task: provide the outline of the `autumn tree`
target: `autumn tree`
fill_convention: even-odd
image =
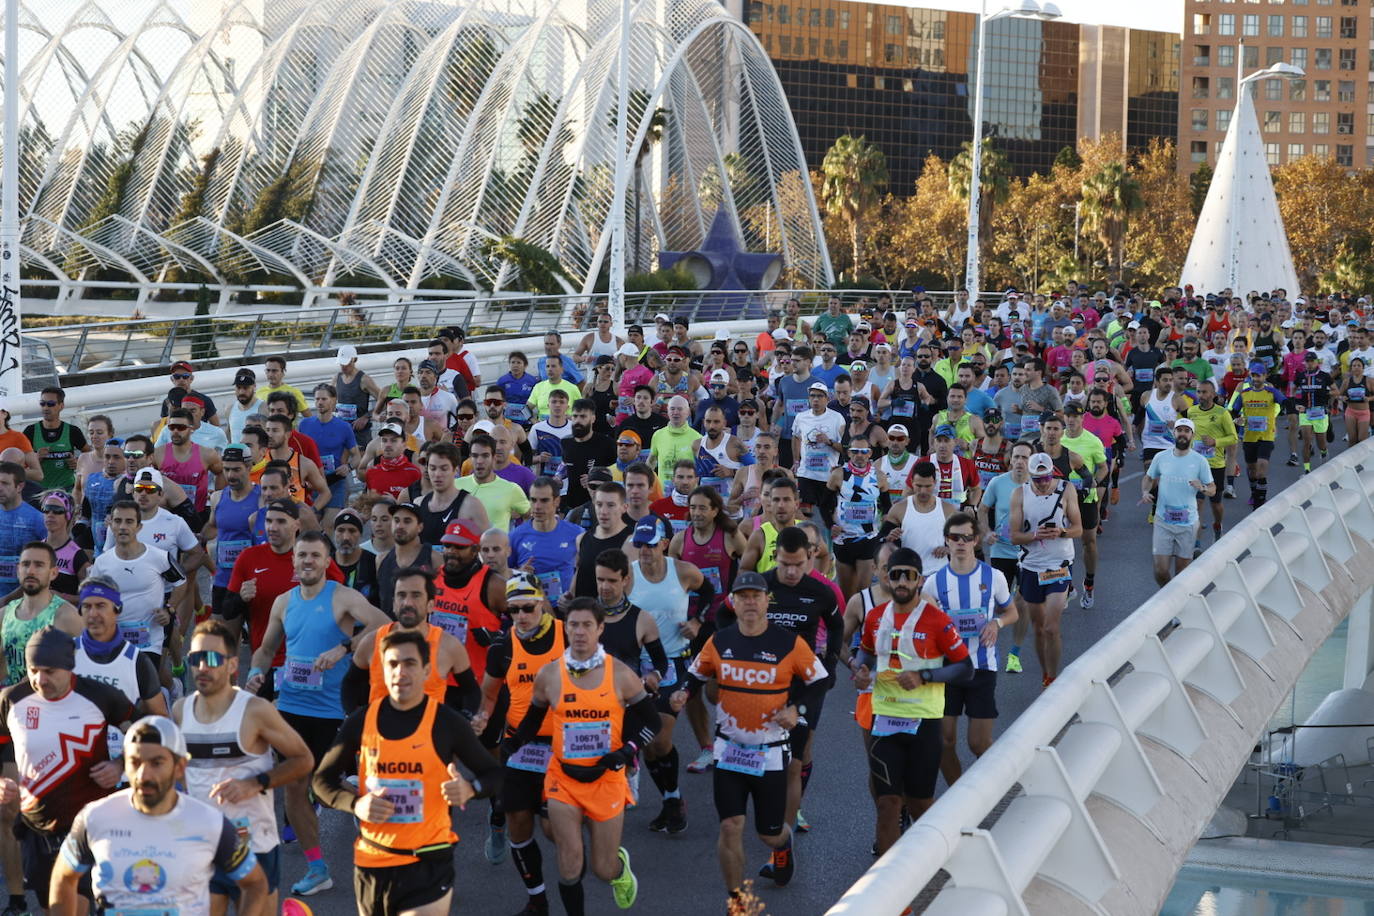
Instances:
[[[1343,254],[1347,257],[1361,245],[1360,234],[1366,232],[1372,216],[1368,182],[1352,176],[1331,157],[1303,156],[1274,170],[1273,177],[1280,210],[1301,288],[1311,290],[1324,275],[1331,272]]]
[[[910,273],[929,271],[942,277],[950,289],[956,288],[962,279],[965,265],[966,211],[964,204],[951,192],[947,164],[932,153],[926,159],[912,195],[892,210],[898,228],[891,235],[893,245],[903,253]]]
[[[828,212],[842,219],[848,230],[853,271],[857,279],[862,263],[862,227],[864,220],[876,210],[881,199],[880,195],[888,182],[886,159],[882,151],[863,136],[855,137],[847,133],[837,139],[827,152],[821,164],[823,180],[821,198]]]
[[[1125,237],[1125,259],[1134,263],[1133,278],[1144,285],[1161,286],[1176,284],[1185,263],[1195,224],[1190,201],[1191,188],[1189,179],[1178,174],[1176,150],[1172,140],[1152,139],[1147,149],[1136,156],[1130,170],[1138,188],[1141,207]]]

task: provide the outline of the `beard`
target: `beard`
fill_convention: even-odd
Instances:
[[[591,431],[591,426],[582,424],[573,423],[571,429],[572,435],[576,438],[580,439],[589,435]]]

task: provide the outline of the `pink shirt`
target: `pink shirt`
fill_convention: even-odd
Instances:
[[[654,376],[653,371],[643,364],[637,364],[623,374],[618,384],[617,423],[622,422],[633,410],[633,396],[634,390],[638,385],[650,384]]]
[[[1056,346],[1046,351],[1045,359],[1049,373],[1056,373],[1062,369],[1071,365],[1072,357],[1072,348],[1061,346]]]
[[[1099,418],[1090,413],[1085,413],[1083,417],[1084,428],[1096,435],[1103,443],[1105,448],[1111,448],[1113,443],[1118,436],[1122,435],[1123,431],[1121,424],[1109,414],[1105,413]]]

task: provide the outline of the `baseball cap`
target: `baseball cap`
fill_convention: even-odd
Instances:
[[[488,419],[483,419],[476,422],[472,428],[472,432],[485,432],[490,433],[495,431],[496,427],[495,423]]]
[[[378,435],[389,434],[403,438],[405,434],[403,428],[399,422],[388,422],[379,427],[378,431]]]
[[[1133,320],[1127,326],[1129,330],[1134,330],[1140,328],[1141,326],[1140,322]]]
[[[851,398],[851,405],[857,404],[867,409],[871,409],[871,405],[868,396],[856,395]]]
[[[614,363],[614,357],[608,354],[601,354],[596,357],[594,364],[594,366],[610,365]]]
[[[338,512],[334,520],[334,527],[336,528],[343,524],[350,524],[357,528],[360,532],[364,529],[364,523],[359,513],[354,509],[345,507]]]
[[[740,402],[739,409],[752,409],[756,411],[760,409],[759,406],[758,401],[752,398],[748,398]]]
[[[234,382],[235,387],[254,384],[256,383],[256,379],[255,374],[252,369],[246,368],[241,368],[235,373]]]
[[[872,349],[875,353],[879,350],[886,350],[891,351],[891,346],[887,343],[881,341],[873,345]]]
[[[195,395],[187,394],[182,397],[181,406],[185,407],[196,406],[205,409],[205,403],[203,398]]]
[[[868,368],[866,363],[862,360],[856,360],[848,366],[850,373],[862,372],[866,372]]]
[[[774,340],[780,340],[789,338],[789,333],[785,328],[781,327],[775,329],[770,333]]]
[[[347,365],[358,357],[358,349],[354,346],[350,344],[341,346],[337,353],[337,358],[338,364],[342,366]]]
[[[1194,323],[1185,323],[1183,330],[1186,332],[1195,332],[1198,330],[1198,326]]]
[[[1076,401],[1073,401],[1063,404],[1063,412],[1067,415],[1081,415],[1084,413],[1082,404]]]
[[[242,462],[248,462],[251,451],[247,445],[243,443],[231,443],[224,448],[221,454],[221,459],[225,461]]]
[[[663,323],[671,323],[671,317],[665,313],[660,312],[655,315],[655,321]]]
[[[521,572],[516,572],[507,580],[506,587],[507,600],[518,599],[524,599],[541,600],[545,597],[544,593],[537,580],[530,576]]]
[[[620,431],[617,437],[617,444],[632,444],[638,447],[642,447],[642,438],[637,432],[631,429],[625,429]]]
[[[408,512],[419,521],[423,521],[423,517],[418,507],[414,504],[409,502],[399,503],[388,506],[388,514],[394,517],[399,512],[403,511]]]
[[[163,487],[163,479],[161,474],[158,470],[151,468],[143,468],[136,473],[134,482],[135,486],[142,485],[153,485],[160,489]]]
[[[194,367],[190,362],[183,360],[172,363],[170,368],[170,372],[175,372],[178,370],[183,370],[187,372],[194,372]]]
[[[827,394],[829,393],[829,389],[823,382],[817,381],[811,383],[808,389],[808,392],[817,391]]]
[[[715,331],[713,340],[724,341],[730,339],[730,335],[728,330],[724,328],[720,328]]]
[[[481,536],[478,531],[461,519],[456,519],[448,524],[444,533],[439,540],[442,545],[463,546],[474,546],[478,544]]]
[[[161,745],[170,751],[174,756],[186,759],[190,758],[185,739],[181,731],[173,720],[165,716],[151,715],[139,720],[127,731],[125,743]]]
[[[1253,374],[1266,374],[1267,371],[1264,363],[1257,360],[1251,362],[1248,367],[1248,371]]]
[[[899,424],[892,424],[887,430],[889,437],[899,435],[909,437],[908,429],[902,424],[898,423]]]
[[[738,573],[731,587],[731,592],[735,593],[746,590],[767,591],[767,583],[765,578],[762,574],[752,571]]]
[[[614,482],[614,479],[608,467],[594,467],[587,473],[588,484],[604,484]]]
[[[267,511],[278,511],[298,520],[300,516],[299,505],[293,500],[289,498],[279,498],[269,502],[264,509],[264,518]]]
[[[667,348],[667,354],[676,354],[683,358],[687,358],[690,354],[687,348],[676,344]]]
[[[1041,452],[1031,456],[1028,463],[1028,470],[1033,475],[1044,475],[1053,473],[1053,463],[1051,458],[1045,453]]]
[[[624,343],[617,351],[617,356],[622,356],[637,357],[639,352],[637,347],[630,343]]]
[[[1195,432],[1196,428],[1194,422],[1190,419],[1185,417],[1180,417],[1175,420],[1173,424],[1174,429],[1186,428]]]
[[[934,432],[935,438],[956,438],[956,432],[955,427],[947,423],[937,426]]]
[[[636,546],[649,546],[658,544],[665,540],[671,539],[672,531],[667,522],[657,515],[651,513],[642,517],[636,524],[631,542]]]
[[[436,376],[440,371],[439,366],[434,361],[426,358],[419,363],[418,370],[422,371],[427,369],[436,373]]]
[[[729,382],[730,375],[726,370],[718,369],[711,373],[709,381],[713,383],[719,382],[720,383],[725,384]]]
[[[999,408],[991,407],[985,410],[982,418],[984,422],[991,420],[995,420],[1000,421],[1004,419],[1003,413]]]

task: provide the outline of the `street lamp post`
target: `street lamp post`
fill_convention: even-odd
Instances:
[[[1023,18],[1047,21],[1060,18],[1062,14],[1055,3],[1035,0],[1023,0],[989,14],[987,10],[987,0],[982,0],[977,36],[978,46],[975,68],[973,131],[971,151],[968,222],[968,242],[965,280],[972,302],[979,297],[979,227],[981,188],[981,151],[983,128],[984,79],[987,25],[991,22],[1004,18]]]
[[[3,168],[0,172],[0,396],[16,396],[22,393],[22,366],[20,273],[21,257],[18,211],[19,132],[18,113],[20,102],[18,48],[18,0],[4,0],[4,65]]]
[[[1306,74],[1303,69],[1293,64],[1278,62],[1264,69],[1238,79],[1235,105],[1229,130],[1237,131],[1237,145],[1241,126],[1242,107],[1245,102],[1249,84],[1260,79],[1276,77],[1301,78]],[[1229,234],[1228,257],[1228,286],[1234,290],[1238,283],[1238,230],[1235,217],[1235,206],[1236,198],[1235,187],[1237,162],[1235,148],[1233,144],[1232,157],[1232,187],[1228,197],[1228,230]],[[1243,58],[1243,43],[1238,51],[1238,74],[1243,66],[1239,61]]]
[[[630,44],[632,35],[631,0],[620,0],[620,45],[617,63],[617,97],[616,138],[614,145],[614,189],[610,222],[610,266],[608,276],[608,310],[612,321],[613,333],[623,335],[625,327],[625,259],[626,236],[625,213],[625,186],[628,179],[627,136],[629,130],[628,89]]]

